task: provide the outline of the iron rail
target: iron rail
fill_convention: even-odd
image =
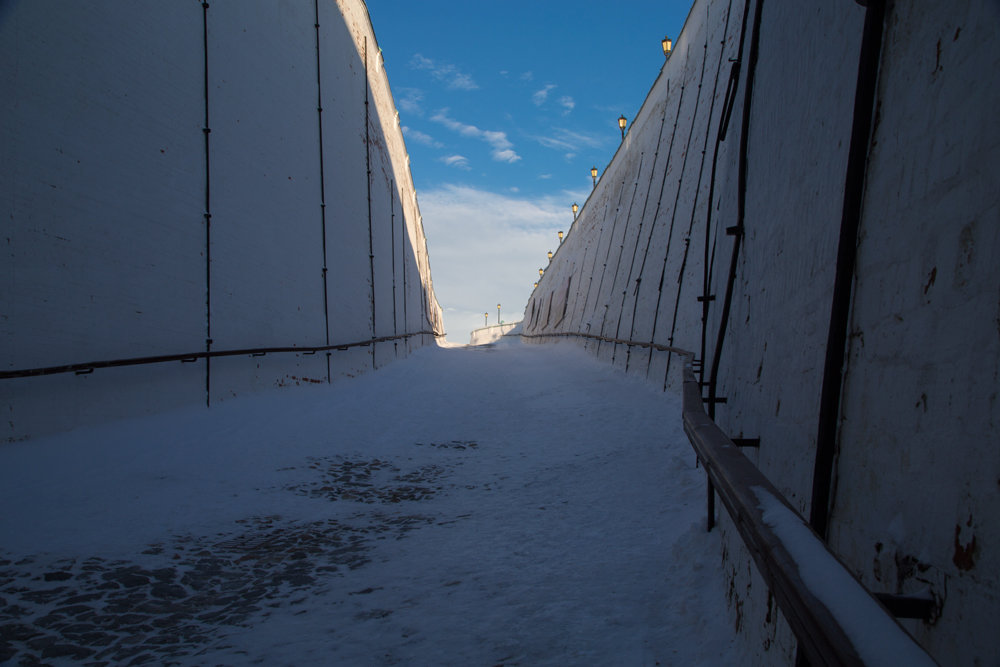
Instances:
[[[300,347],[294,346],[254,348],[230,350],[217,350],[188,353],[150,356],[111,360],[95,361],[37,368],[0,371],[0,379],[23,378],[73,372],[80,374],[90,373],[95,369],[161,363],[174,361],[191,362],[204,358],[211,358],[233,356],[261,356],[271,353],[284,353],[293,352],[308,355],[323,351],[342,350],[423,335],[444,336],[431,331],[421,331],[391,336],[386,336],[348,343]]]

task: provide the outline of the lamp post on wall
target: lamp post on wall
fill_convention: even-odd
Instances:
[[[483,314],[485,318],[484,321],[484,327],[487,326],[488,326],[488,317],[489,313],[487,312]]]
[[[497,306],[498,312],[498,316],[497,321],[499,326],[500,325],[502,324],[502,320],[500,318],[500,312],[501,304],[498,303]]]
[[[540,268],[538,269],[539,273],[539,277],[541,278],[542,277],[544,273],[544,269]]]
[[[562,231],[558,231],[557,234],[559,241],[560,245],[562,243],[563,237],[564,235]]]
[[[627,122],[626,116],[621,115],[618,120],[618,124],[621,131],[622,136],[622,140],[624,140]]]
[[[574,222],[576,219],[579,208],[577,204],[573,202],[572,206],[573,216]],[[561,238],[561,231],[560,233],[560,240]]]
[[[593,181],[593,187],[596,188],[596,182],[597,178],[598,170],[596,166],[594,166],[591,170],[591,174]]]
[[[548,251],[547,256],[550,263],[553,256],[553,252],[552,251]]]
[[[537,288],[538,284],[537,282],[534,282],[534,288]]]
[[[663,51],[665,58],[669,59],[672,52],[672,40],[669,36],[665,36],[661,41]]]

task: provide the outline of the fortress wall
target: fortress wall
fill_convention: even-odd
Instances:
[[[441,311],[434,297],[424,236],[404,143],[374,34],[362,1],[258,3],[161,3],[148,1],[101,3],[8,3],[0,14],[0,141],[6,152],[0,167],[5,247],[0,315],[1,369],[7,371],[126,358],[248,348],[321,346],[424,331],[442,333]],[[326,381],[382,365],[434,340],[431,334],[340,351],[324,354],[270,353],[95,370],[91,373],[0,379],[4,439],[17,439],[190,403],[212,402],[275,386]],[[366,171],[371,164],[371,232]]]
[[[676,45],[615,156],[544,274],[526,307],[524,333],[546,343],[545,334],[578,334],[683,347],[704,361],[706,383],[717,376],[715,419],[731,437],[761,438],[760,449],[744,451],[806,517],[810,515],[818,424],[865,10],[854,3],[731,2],[696,1]],[[1000,343],[1000,271],[992,259],[1000,248],[998,196],[988,174],[996,174],[1000,131],[989,119],[1000,95],[996,3],[969,1],[945,9],[929,3],[889,4],[884,25],[853,288],[831,507],[830,545],[872,591],[902,594],[931,593],[939,604],[934,620],[902,623],[942,664],[970,664],[997,654],[997,640],[986,625],[1000,610],[992,534],[1000,533],[997,514],[987,509],[996,493]],[[732,616],[754,664],[793,663],[796,643],[726,516],[720,518]],[[678,356],[631,345],[577,338],[598,357],[662,386],[676,388]],[[741,208],[744,225],[735,259],[730,311],[722,324],[727,287]],[[756,67],[751,57],[756,6],[761,6]],[[732,99],[729,72],[737,58],[741,66]],[[754,81],[744,130],[745,97],[751,69]]]

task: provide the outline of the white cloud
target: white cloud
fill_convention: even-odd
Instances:
[[[559,98],[559,103],[564,109],[563,116],[569,113],[575,108],[575,102],[571,96],[563,96]]]
[[[549,92],[557,87],[555,84],[548,84],[541,89],[535,92],[532,96],[533,103],[537,106],[542,106],[547,100]]]
[[[439,159],[447,165],[465,170],[469,170],[470,168],[468,159],[461,155],[457,155],[445,156]]]
[[[522,158],[514,151],[510,149],[504,149],[502,150],[494,150],[492,153],[494,160],[509,163],[514,163]]]
[[[396,99],[396,103],[399,109],[415,115],[422,116],[423,112],[420,102],[424,99],[424,95],[421,90],[413,88],[402,88],[398,91],[399,95]]]
[[[434,78],[445,83],[449,89],[468,90],[476,90],[478,86],[471,76],[460,71],[455,65],[444,63],[438,63],[418,53],[414,55],[410,62],[410,66],[416,69],[429,71]]]
[[[463,136],[481,140],[489,144],[492,148],[492,156],[495,161],[512,163],[522,159],[513,149],[513,145],[508,139],[506,133],[498,131],[482,130],[476,126],[463,123],[449,117],[447,107],[435,113],[431,120],[439,123]]]
[[[535,136],[535,140],[544,146],[551,149],[569,152],[575,152],[582,147],[589,148],[601,148],[607,144],[607,138],[574,131],[563,128],[555,128],[549,136]]]
[[[478,89],[478,86],[470,76],[462,73],[456,73],[449,82],[448,87],[453,89],[470,90]]]
[[[520,75],[520,79],[524,81],[532,81],[534,77],[533,76],[533,72],[531,71],[526,71]]]
[[[483,312],[491,312],[490,323],[495,323],[497,302],[501,304],[501,317],[508,322],[520,320],[534,281],[538,278],[538,269],[547,266],[547,250],[555,251],[558,245],[557,230],[568,231],[572,221],[571,202],[585,200],[589,190],[563,191],[542,197],[526,197],[454,185],[446,185],[439,188],[420,192],[420,205],[430,253],[435,292],[445,312],[445,326],[450,342],[468,343],[470,330],[483,326]]]
[[[417,143],[429,146],[435,148],[442,148],[443,144],[427,134],[418,130],[415,130],[407,126],[403,126],[402,131],[405,137]]]

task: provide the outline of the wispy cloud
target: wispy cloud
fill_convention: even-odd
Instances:
[[[402,131],[405,137],[417,143],[429,146],[435,148],[442,148],[443,144],[427,134],[418,130],[415,130],[407,126],[403,126]]]
[[[607,138],[561,128],[554,128],[548,136],[538,136],[534,137],[537,142],[548,148],[568,152],[575,152],[582,148],[601,148],[607,144]]]
[[[458,133],[463,136],[481,140],[489,144],[492,148],[492,156],[495,161],[512,163],[522,159],[513,149],[513,145],[507,137],[506,133],[499,131],[482,130],[476,126],[463,123],[447,116],[449,110],[445,108],[437,112],[431,119]]]
[[[547,100],[550,91],[558,87],[554,84],[548,84],[541,89],[535,92],[532,96],[533,103],[537,106],[542,106]]]
[[[424,95],[421,90],[413,88],[401,88],[398,92],[396,99],[396,103],[399,109],[422,117],[423,111],[420,103],[424,100]]]
[[[559,103],[564,109],[563,115],[570,113],[575,107],[575,103],[574,99],[570,96],[563,96],[559,98]]]
[[[461,155],[444,156],[439,160],[450,166],[465,170],[469,170],[470,168],[468,159]]]
[[[434,78],[445,83],[449,89],[466,90],[474,90],[479,87],[471,76],[462,72],[454,65],[446,63],[439,63],[418,53],[414,55],[410,62],[410,66],[416,69],[429,71]]]
[[[534,77],[533,72],[531,71],[526,71],[520,75],[520,79],[524,81],[532,81]]]

